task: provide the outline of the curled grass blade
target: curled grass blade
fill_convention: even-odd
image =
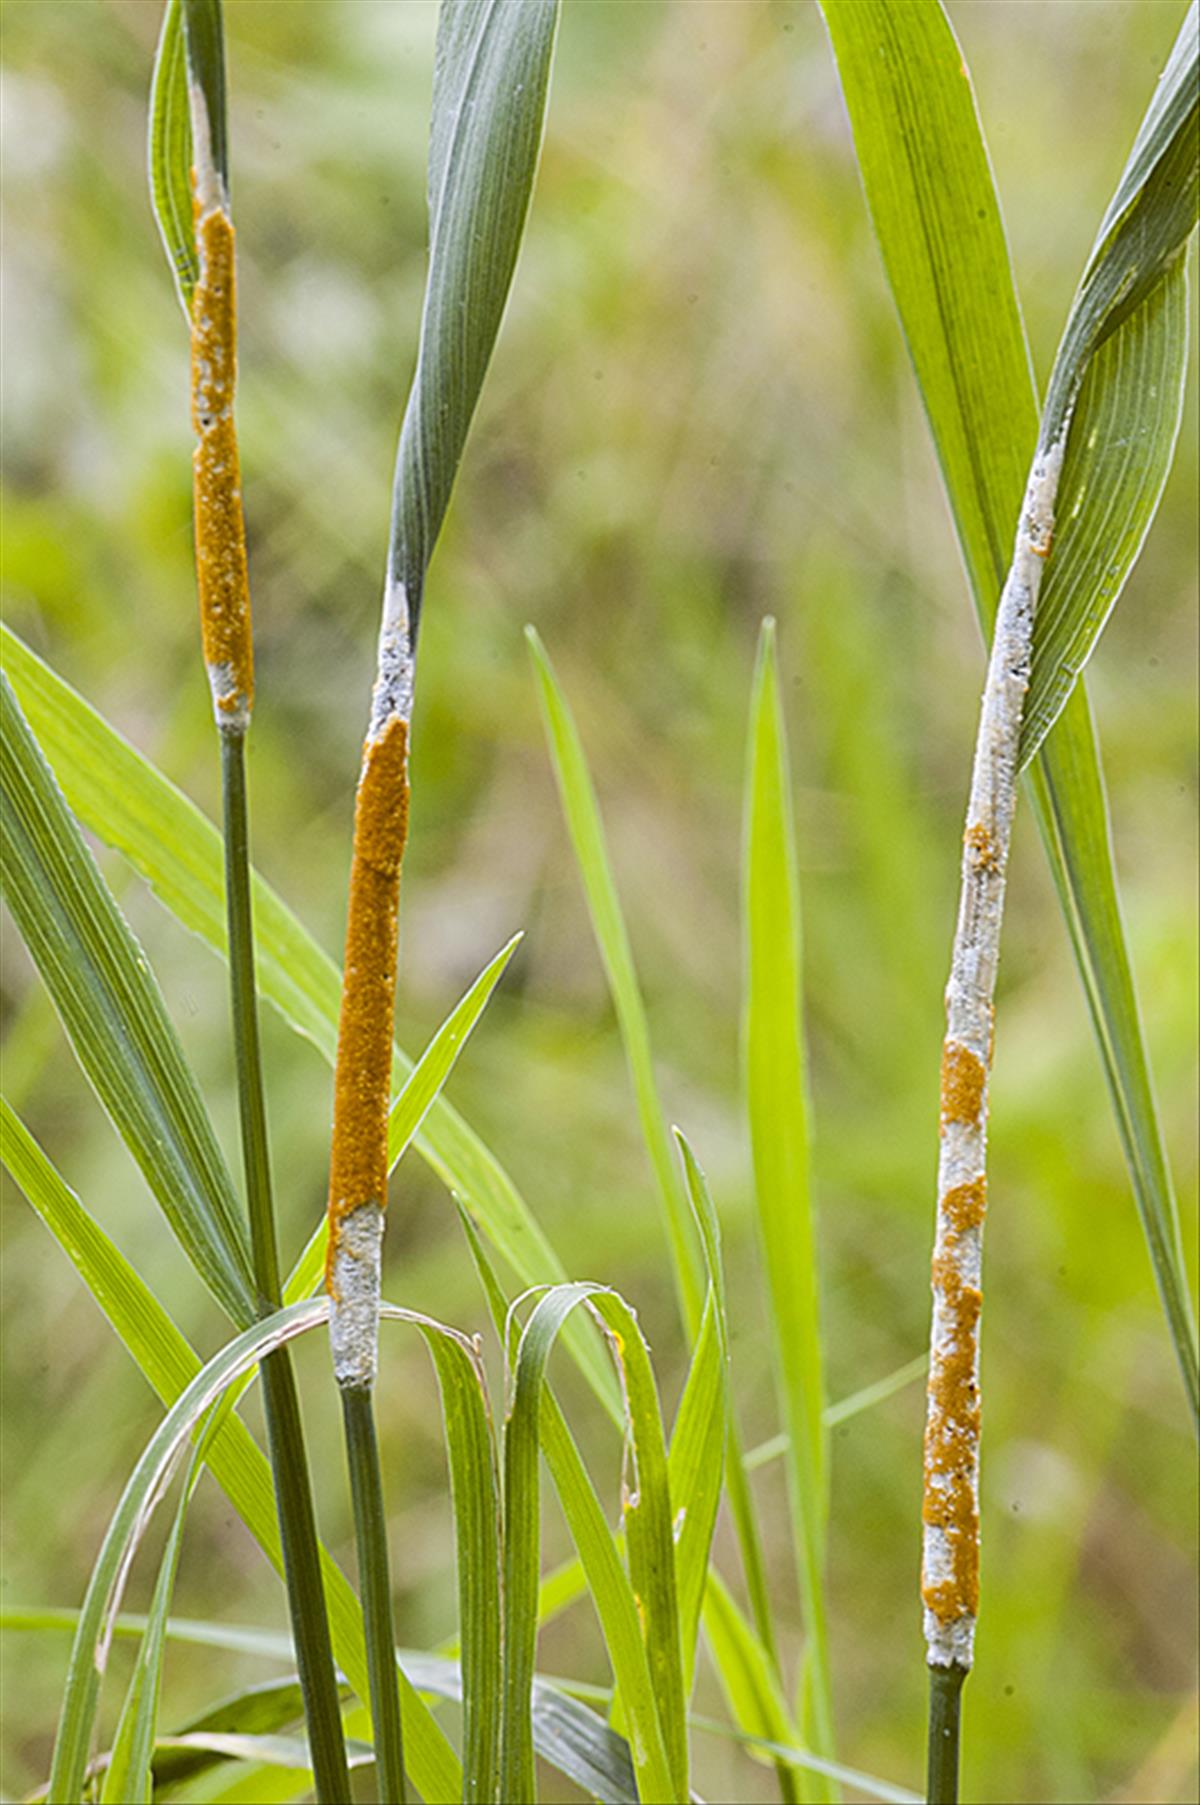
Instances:
[[[148,1443],[122,1494],[96,1561],[81,1611],[68,1669],[50,1779],[50,1805],[69,1805],[82,1791],[91,1736],[109,1644],[108,1623],[116,1613],[128,1571],[150,1517],[193,1430],[231,1382],[270,1351],[325,1320],[326,1303],[315,1300],[288,1307],[246,1329],[209,1361],[186,1387]]]
[[[201,1371],[201,1362],[176,1325],[125,1258],[90,1217],[13,1112],[0,1103],[4,1163],[74,1265],[151,1386],[166,1405],[173,1405]],[[245,1425],[236,1415],[221,1423],[206,1454],[207,1465],[277,1571],[283,1570],[270,1466]],[[402,1676],[402,1703],[406,1758],[415,1783],[427,1801],[451,1805],[461,1797],[462,1779],[459,1761],[422,1699]],[[324,1550],[320,1553],[336,1660],[360,1698],[366,1700],[369,1691],[359,1603],[342,1572]]]
[[[514,1363],[511,1402],[505,1432],[505,1646],[507,1663],[500,1796],[517,1804],[534,1797],[533,1752],[529,1712],[535,1642],[539,1543],[538,1466],[545,1369],[555,1338],[572,1309],[587,1301],[605,1320],[622,1374],[628,1408],[630,1473],[623,1488],[623,1512],[635,1615],[644,1627],[645,1695],[641,1699],[622,1693],[622,1704],[631,1724],[635,1751],[640,1750],[639,1718],[654,1713],[661,1738],[662,1762],[635,1759],[644,1796],[687,1801],[686,1737],[668,1471],[657,1394],[645,1344],[632,1313],[616,1294],[598,1285],[578,1284],[552,1288],[536,1305],[521,1336]],[[546,1448],[553,1474],[557,1465]]]
[[[934,441],[977,612],[989,634],[1038,428],[1037,396],[1000,211],[973,94],[962,53],[940,5],[909,7],[886,0],[823,0],[822,8],[836,56],[867,200]],[[1155,1274],[1192,1410],[1200,1424],[1200,1385],[1190,1296],[1178,1248],[1178,1220],[1118,900],[1103,781],[1090,707],[1082,680],[1076,684],[1027,774],[1037,821],[1076,957]],[[1143,164],[1137,145],[1126,174],[1135,183]],[[1065,586],[1069,572],[1056,557],[1056,582]]]
[[[812,1745],[823,1758],[833,1758],[833,1736],[823,1578],[828,1481],[815,1225],[809,1168],[807,1079],[801,1015],[800,912],[789,773],[772,622],[763,627],[752,700],[746,798],[744,902],[746,956],[743,1031],[747,1099],[758,1221],[770,1304],[771,1332],[780,1408],[789,1438],[788,1477],[795,1553],[807,1639],[805,1659],[807,1705],[811,1706]]]
[[[515,1449],[510,1445],[511,1413],[505,1441],[506,1499],[510,1461],[537,1485],[536,1447],[539,1440],[597,1613],[625,1715],[640,1797],[666,1801],[674,1796],[666,1746],[653,1689],[641,1621],[632,1588],[602,1506],[550,1386],[541,1383],[532,1461],[529,1414],[522,1412]],[[506,1511],[506,1573],[515,1562],[514,1577],[527,1602],[526,1617],[516,1620],[516,1631],[531,1644],[536,1634],[537,1552],[529,1537],[536,1528],[536,1508],[524,1518],[524,1542],[516,1552],[512,1546],[513,1524]],[[496,1329],[504,1345],[508,1306],[481,1242],[466,1213],[462,1212],[463,1225]],[[513,1766],[519,1770],[527,1758],[519,1716],[521,1672],[507,1679],[513,1719],[509,1733]],[[532,1674],[532,1646],[519,1655]],[[527,1388],[532,1389],[536,1371],[528,1369]],[[512,1647],[506,1640],[506,1662],[512,1662]],[[548,1359],[549,1346],[532,1350]],[[557,1287],[560,1299],[571,1287]],[[505,1612],[515,1609],[506,1597]]]
[[[188,99],[182,0],[166,0],[151,84],[147,154],[152,206],[185,316],[190,320],[191,299],[200,272],[195,238],[191,185],[192,141]]]
[[[126,1697],[100,1795],[102,1805],[149,1805],[153,1789],[152,1766],[155,1748],[167,1622],[189,1506],[203,1463],[203,1443],[193,1450],[182,1484],[180,1501],[162,1559],[139,1653]]]
[[[1021,733],[1021,764],[1027,766],[1053,727],[1116,604],[1152,524],[1170,470],[1182,418],[1188,347],[1188,289],[1186,265],[1178,259],[1131,317],[1097,348],[1084,377],[1072,421],[1060,486],[1055,545],[1039,600],[1031,676]]]
[[[604,1805],[637,1805],[638,1794],[627,1744],[595,1712],[548,1678],[535,1674],[532,1706],[535,1749],[539,1757]],[[161,1786],[192,1778],[226,1757],[208,1746],[208,1739],[223,1735],[252,1737],[273,1734],[296,1722],[303,1713],[298,1679],[294,1676],[253,1684],[197,1714],[155,1745],[155,1774]],[[289,1664],[294,1656],[289,1636],[278,1631],[204,1620],[169,1618],[165,1625],[166,1640]],[[462,1697],[461,1677],[457,1660],[401,1648],[397,1656],[411,1684],[423,1694],[456,1701]],[[56,1608],[10,1607],[0,1611],[0,1632],[31,1634],[73,1634],[80,1613]],[[113,1621],[114,1638],[141,1639],[150,1621],[144,1614],[122,1613]],[[361,1745],[348,1741],[350,1764],[357,1765]]]
[[[0,640],[6,671],[79,821],[124,856],[181,924],[226,957],[221,839],[204,814],[1,622]],[[563,1281],[566,1270],[512,1180],[491,1151],[444,1098],[435,1099],[413,1141],[419,1154],[450,1190],[456,1193],[523,1285]],[[339,969],[269,886],[255,875],[253,887],[257,979],[261,995],[332,1064],[341,994]],[[592,1325],[579,1320],[568,1324],[565,1335],[569,1349],[612,1420],[621,1421],[621,1407],[611,1368]],[[412,1071],[412,1061],[397,1048],[395,1082],[401,1086]]]
[[[194,1077],[186,1063],[149,965],[103,880],[6,679],[0,677],[0,786],[3,798],[3,856],[5,891],[13,916],[64,1023],[81,1066],[144,1175],[151,1190],[193,1266],[235,1323],[244,1326],[255,1317],[255,1302],[245,1231],[231,1182]]]

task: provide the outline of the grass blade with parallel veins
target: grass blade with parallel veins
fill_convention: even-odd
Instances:
[[[1038,428],[1036,391],[995,188],[971,87],[959,46],[940,6],[905,7],[883,0],[823,0],[873,223],[927,414],[978,615],[989,634]],[[1036,816],[1077,961],[1156,1278],[1193,1410],[1197,1408],[1196,1362],[1186,1275],[1177,1256],[1177,1216],[1118,901],[1102,774],[1086,691],[1077,683],[1028,774]]]
[[[743,1035],[747,1102],[763,1263],[771,1305],[770,1324],[779,1404],[788,1434],[787,1472],[794,1548],[806,1636],[804,1700],[801,1716],[815,1754],[833,1759],[833,1727],[824,1592],[824,1550],[828,1500],[828,1468],[814,1204],[811,1191],[806,1064],[802,1026],[800,912],[790,781],[772,621],[763,626],[752,699],[746,789],[744,886],[745,966]]]
[[[184,1390],[148,1443],[124,1489],[96,1561],[80,1615],[66,1681],[49,1787],[49,1805],[70,1805],[81,1793],[108,1645],[107,1624],[118,1608],[125,1578],[152,1511],[195,1427],[233,1381],[261,1360],[267,1352],[323,1322],[327,1311],[322,1299],[288,1307],[246,1329],[209,1361]]]
[[[200,1371],[201,1361],[147,1286],[79,1203],[13,1112],[0,1102],[4,1163],[68,1256],[138,1366],[164,1404],[173,1405]],[[270,1467],[244,1423],[234,1417],[220,1424],[206,1453],[207,1465],[277,1571],[283,1567]],[[405,1743],[410,1771],[423,1796],[432,1804],[453,1805],[461,1798],[462,1778],[458,1759],[425,1704],[407,1681],[401,1680]],[[360,1605],[342,1572],[324,1550],[320,1551],[336,1660],[361,1699],[369,1695]]]
[[[617,1018],[635,1097],[640,1126],[657,1183],[681,1316],[689,1342],[697,1337],[704,1294],[704,1267],[685,1184],[673,1153],[655,1077],[646,1013],[610,860],[596,794],[575,719],[543,645],[532,627],[526,633],[536,674],[552,763],[588,904],[589,913]],[[754,1501],[744,1476],[738,1423],[731,1409],[729,1420],[730,1448],[725,1470],[729,1499],[756,1627],[775,1667],[779,1666],[775,1628]]]
[[[73,810],[90,830],[121,853],[186,929],[201,936],[221,957],[226,954],[221,841],[203,813],[0,621],[0,639],[6,670]],[[565,1280],[565,1268],[506,1171],[465,1120],[440,1096],[430,1108],[415,1141],[416,1149],[448,1188],[456,1193],[524,1285]],[[328,1062],[333,1059],[340,994],[339,969],[266,882],[256,875],[252,883],[259,990],[293,1029],[311,1042]],[[611,1367],[592,1324],[573,1320],[563,1334],[568,1347],[614,1422],[622,1417]],[[412,1061],[397,1047],[392,1081],[401,1086],[413,1071]]]
[[[673,1796],[667,1751],[650,1674],[642,1622],[632,1588],[602,1506],[552,1390],[543,1383],[538,1418],[531,1441],[529,1418],[521,1415],[516,1446],[505,1443],[506,1489],[510,1456],[525,1485],[537,1486],[536,1449],[540,1442],[600,1623],[627,1722],[641,1797],[666,1801]],[[516,1491],[524,1534],[522,1546],[512,1549],[512,1522],[506,1517],[506,1566],[531,1603],[527,1617],[514,1616],[519,1666],[516,1675],[506,1674],[506,1717],[509,1769],[528,1778],[528,1750],[521,1718],[524,1694],[523,1668],[532,1676],[537,1617],[536,1510],[527,1509],[528,1492]],[[504,1345],[509,1308],[480,1240],[465,1212],[461,1212],[464,1230],[498,1337]],[[560,1299],[574,1288],[560,1285],[553,1290]],[[512,1659],[512,1643],[505,1641],[506,1666]],[[536,1374],[531,1366],[527,1383],[531,1387]],[[533,1351],[548,1358],[549,1346]]]
[[[166,1627],[190,1501],[203,1463],[203,1442],[194,1449],[182,1481],[180,1501],[162,1559],[142,1641],[101,1790],[101,1805],[150,1805],[153,1787],[152,1765],[155,1748],[163,1662],[166,1646]]]
[[[196,1083],[184,1058],[149,965],[104,882],[5,679],[0,676],[0,783],[3,787],[4,889],[14,918],[60,1014],[82,1068],[132,1154],[192,1265],[235,1323],[242,1327],[254,1319],[255,1303],[246,1239],[232,1185]]]

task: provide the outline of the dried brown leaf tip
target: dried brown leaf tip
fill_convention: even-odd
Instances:
[[[193,426],[198,440],[193,460],[196,562],[203,645],[218,726],[228,731],[243,731],[248,724],[253,697],[253,663],[250,606],[239,458],[233,410],[236,379],[235,233],[228,212],[220,202],[202,204],[201,196],[212,184],[196,177],[195,225],[200,274],[193,294],[191,348]]]

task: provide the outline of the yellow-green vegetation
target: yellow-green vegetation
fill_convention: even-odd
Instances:
[[[458,1796],[460,1760],[488,1786],[546,1798],[588,1797],[588,1771],[563,1778],[533,1673],[568,1677],[580,1701],[630,1740],[636,1759],[591,1775],[593,1792],[726,1799],[913,1797],[923,1783],[926,1682],[919,1602],[921,1444],[943,993],[984,653],[971,601],[990,614],[1013,537],[990,534],[989,482],[1023,484],[1038,420],[1033,390],[1008,397],[1015,426],[955,535],[929,425],[952,493],[972,449],[947,436],[902,266],[881,263],[829,37],[817,8],[784,0],[572,0],[564,7],[538,185],[502,330],[438,545],[407,548],[424,584],[402,903],[396,1041],[415,1058],[445,1028],[391,1110],[383,1296],[421,1315],[423,1342],[383,1323],[374,1404],[402,1646],[405,1764],[426,1798]],[[209,1359],[238,1374],[290,1335],[323,1545],[352,1580],[357,1572],[342,1437],[318,1284],[353,801],[375,657],[396,436],[411,384],[427,273],[426,177],[436,5],[396,0],[228,8],[229,158],[238,237],[238,430],[256,639],[250,771],[263,1046],[285,1314],[260,1325],[238,1198],[238,1100],[229,1048],[220,844],[173,791],[58,687],[40,657],[213,820],[222,811],[209,690],[196,640],[187,344],[144,192],[146,97],[161,9],[11,4],[5,7],[4,595],[7,673],[100,873],[13,717],[15,913],[44,962],[85,972],[58,994],[91,1087],[11,922],[5,918],[5,1112],[4,1713],[0,1792],[14,1798],[46,1782],[76,1613],[141,1522],[130,1473],[152,1482]],[[1155,1223],[1159,1154],[1127,1114],[1122,1143],[1036,819],[1050,819],[1038,790],[1015,826],[990,1075],[978,1642],[964,1707],[963,1798],[1191,1800],[1198,1790],[1194,1430],[1138,1213]],[[142,1785],[153,1730],[272,1736],[191,1774],[179,1747],[155,1762],[163,1798],[303,1798],[301,1713],[280,1578],[259,1387],[222,1418],[145,1536],[117,1621],[95,1741],[60,1748],[58,1775],[116,1745],[106,1796]],[[1195,1295],[1197,386],[1192,342],[1179,447],[1150,537],[1087,674],[1109,796],[1122,909]],[[989,146],[1039,392],[1183,5],[949,3]],[[367,1667],[353,1594],[325,1568],[350,1767],[368,1763]],[[511,1415],[498,1464],[480,1400],[478,1332],[501,1426],[503,1309],[534,1280],[561,1282],[510,1323]],[[1096,387],[1097,457],[1077,457],[1065,501],[1112,479],[1101,453],[1120,420]],[[887,7],[826,7],[844,81],[857,20]],[[995,373],[1020,339],[1003,302],[979,367]],[[960,1234],[982,1218],[983,1177],[948,1196]],[[56,882],[77,897],[78,930],[44,915]],[[131,1028],[115,1053],[103,1033],[115,997]],[[254,1715],[216,1701],[267,1681]],[[799,1738],[833,1762],[808,1771],[788,1757]],[[442,1414],[458,1423],[450,1506]],[[104,879],[138,939],[119,937]]]

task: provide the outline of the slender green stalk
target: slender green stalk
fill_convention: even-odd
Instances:
[[[928,1805],[957,1805],[958,1791],[961,1695],[968,1670],[960,1664],[946,1666],[930,1665],[930,1693],[927,1796]]]
[[[284,1347],[262,1361],[264,1405],[280,1528],[287,1593],[318,1799],[347,1802],[351,1795],[302,1425],[290,1353]],[[254,968],[245,769],[245,733],[220,732],[230,979],[238,1095],[255,1282],[262,1314],[280,1308],[280,1282],[268,1145]]]
[[[374,1729],[379,1798],[391,1805],[404,1805],[406,1798],[400,1706],[391,1618],[391,1595],[385,1515],[372,1392],[344,1386],[341,1390],[346,1446],[353,1502]]]

